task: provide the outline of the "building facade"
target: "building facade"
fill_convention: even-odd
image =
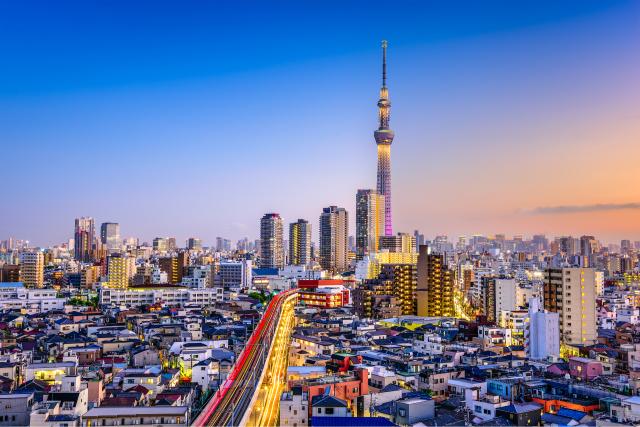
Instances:
[[[454,302],[454,272],[449,269],[445,261],[444,255],[430,253],[428,246],[421,246],[418,258],[417,276],[417,314],[420,316],[446,317],[455,315]]]
[[[356,194],[356,257],[359,261],[366,255],[377,252],[379,248],[379,239],[384,233],[384,217],[385,213],[384,196],[378,194],[376,190],[368,189],[359,189]]]
[[[303,219],[299,219],[295,222],[290,224],[289,229],[289,265],[308,265],[311,260],[311,224],[307,221]]]
[[[267,213],[261,218],[260,233],[260,261],[259,266],[262,268],[275,268],[282,269],[284,266],[283,228],[282,219],[278,213]]]
[[[20,253],[20,278],[25,287],[30,288],[42,288],[44,285],[44,254],[40,251],[31,251],[27,252]]]
[[[568,344],[592,344],[596,342],[597,335],[596,318],[596,298],[595,268],[570,267],[572,268],[555,268],[546,270],[544,288],[544,308],[549,311],[558,313],[561,342]]]
[[[113,223],[107,222],[101,224],[100,235],[101,243],[106,246],[107,250],[113,250],[118,248],[121,246],[120,231],[120,225],[117,223]]]
[[[89,217],[75,218],[74,239],[74,257],[77,261],[84,262],[91,262],[93,257],[93,249],[95,237],[95,224],[93,218]]]
[[[320,228],[319,232],[320,248],[320,264],[322,268],[334,273],[346,271],[348,267],[348,214],[345,209],[334,206],[324,208],[320,218]]]

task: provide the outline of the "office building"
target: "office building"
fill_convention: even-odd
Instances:
[[[42,288],[44,285],[44,254],[39,251],[28,251],[20,254],[20,280],[26,288]]]
[[[231,241],[232,240],[220,237],[216,237],[216,251],[221,252],[231,252]],[[238,242],[238,250],[248,250],[248,242],[246,238]]]
[[[592,268],[585,268],[574,267],[570,268],[555,268],[546,270],[544,288],[544,308],[549,311],[559,313],[560,338],[563,343],[575,345],[579,344],[586,345],[595,343],[597,337],[596,328],[596,271]]]
[[[322,268],[333,273],[337,273],[346,271],[348,267],[348,252],[347,248],[348,238],[348,212],[343,208],[339,208],[335,206],[331,206],[323,209],[320,219],[319,241],[320,245],[320,264]]]
[[[202,250],[202,243],[201,239],[192,237],[187,240],[186,245],[187,249],[191,250],[198,251]]]
[[[262,268],[275,268],[282,269],[284,265],[283,227],[283,223],[282,219],[278,213],[267,213],[261,218],[260,229],[261,236],[260,243],[260,261],[259,266]]]
[[[93,218],[89,217],[75,218],[74,239],[74,258],[80,262],[91,262],[93,259],[93,251],[95,236],[95,226]]]
[[[385,213],[384,196],[379,195],[376,190],[366,189],[359,189],[356,194],[356,259],[361,260],[364,256],[378,251],[379,239],[384,233],[384,223]]]
[[[109,250],[119,249],[121,245],[120,234],[120,227],[118,223],[111,223],[107,222],[101,224],[100,235],[100,240],[103,245]]]
[[[252,282],[252,260],[243,260],[241,261],[223,261],[219,263],[218,277],[219,275],[221,285],[226,288],[232,287],[249,288]]]
[[[454,301],[454,272],[448,268],[443,254],[431,254],[428,246],[424,245],[419,248],[417,275],[418,273],[417,290],[417,315],[422,316],[455,316]]]
[[[152,246],[154,251],[159,252],[166,252],[168,249],[168,243],[166,238],[157,237],[153,239],[153,241]]]
[[[302,219],[298,219],[297,222],[291,223],[289,227],[289,264],[294,265],[307,265],[311,260],[311,226],[308,221]]]
[[[385,230],[384,235],[393,236],[391,200],[391,147],[394,137],[394,132],[389,128],[391,102],[389,100],[388,89],[386,85],[386,56],[387,42],[383,40],[382,45],[383,60],[382,63],[382,84],[378,104],[379,128],[374,132],[374,136],[377,146],[377,155],[378,159],[377,168],[377,193],[384,196],[385,210]]]

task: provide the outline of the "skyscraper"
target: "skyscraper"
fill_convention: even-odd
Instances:
[[[348,212],[343,208],[339,208],[335,206],[331,206],[323,209],[320,219],[319,241],[320,245],[320,265],[325,269],[335,273],[346,271],[348,267],[348,252],[347,248],[348,238]]]
[[[91,262],[92,260],[93,247],[95,236],[95,227],[93,218],[89,217],[75,218],[74,241],[74,257],[77,261],[86,262]]]
[[[384,232],[384,196],[379,195],[375,190],[367,189],[359,189],[356,195],[356,255],[357,259],[362,259],[365,255],[378,251],[379,238]]]
[[[292,265],[307,265],[311,259],[311,226],[308,221],[302,219],[298,219],[297,222],[291,223],[289,229],[289,263]]]
[[[111,223],[107,222],[101,224],[100,236],[101,238],[101,243],[106,246],[108,250],[116,249],[121,245],[120,236],[120,228],[118,223]]]
[[[260,233],[261,237],[260,242],[260,268],[275,268],[282,269],[284,266],[283,229],[283,224],[282,219],[278,213],[266,213],[261,219]]]
[[[384,234],[390,236],[393,234],[391,200],[391,147],[394,137],[394,132],[389,128],[390,110],[391,105],[388,95],[388,90],[386,86],[386,54],[387,42],[383,40],[382,45],[383,56],[382,67],[382,84],[378,104],[379,127],[374,133],[375,140],[377,145],[377,192],[385,197],[385,230]]]
[[[26,288],[42,288],[44,284],[44,256],[42,252],[38,251],[28,251],[20,254],[20,278]]]

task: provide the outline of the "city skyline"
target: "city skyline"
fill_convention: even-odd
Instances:
[[[312,9],[292,9],[283,18],[302,36],[296,44],[274,30],[260,25],[268,42],[222,35],[211,28],[206,16],[179,15],[180,26],[161,30],[194,44],[185,53],[178,50],[184,45],[157,36],[171,9],[162,3],[136,34],[127,29],[109,41],[99,32],[143,13],[142,7],[109,23],[94,16],[95,10],[76,6],[68,19],[82,18],[97,25],[96,32],[86,28],[86,41],[65,44],[75,34],[60,32],[42,47],[32,46],[35,39],[9,22],[2,28],[16,40],[2,64],[4,77],[0,86],[0,112],[5,117],[0,136],[8,161],[4,173],[20,178],[20,184],[8,186],[6,196],[20,207],[4,213],[0,236],[27,239],[39,247],[63,242],[71,237],[74,217],[92,216],[98,224],[111,221],[121,224],[121,237],[135,236],[150,242],[156,236],[174,235],[181,242],[195,235],[211,246],[216,236],[257,238],[259,218],[266,212],[279,212],[286,224],[305,217],[316,231],[318,211],[329,205],[344,206],[351,215],[349,229],[355,230],[355,191],[375,186],[371,130],[375,119],[372,106],[379,83],[379,42],[387,38],[394,48],[389,68],[393,76],[394,129],[402,142],[394,147],[394,231],[450,236],[497,233],[552,236],[592,234],[603,241],[640,240],[640,191],[632,185],[638,172],[633,159],[640,154],[637,99],[640,94],[640,62],[633,49],[640,32],[633,18],[639,11],[638,3],[624,1],[528,5],[521,12],[496,1],[482,9],[484,20],[473,21],[474,5],[458,16],[443,6],[397,7],[385,28],[358,35],[345,27],[347,21],[357,28],[378,18],[374,10],[346,9],[334,35],[317,31],[322,15],[313,19],[307,32],[294,22]],[[62,14],[45,6],[33,20],[48,30],[47,13]],[[184,203],[167,203],[166,195],[180,190]],[[5,16],[21,16],[20,6],[7,5]],[[33,50],[29,58],[19,52],[28,46]],[[42,50],[54,47],[62,59]],[[93,42],[99,47],[89,50],[82,44]],[[269,174],[250,172],[264,166]],[[294,156],[309,161],[289,162]]]

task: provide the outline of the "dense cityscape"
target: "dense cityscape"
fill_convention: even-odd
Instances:
[[[637,32],[626,27],[638,4],[616,0],[611,8],[587,1],[546,7],[468,2],[465,12],[434,4],[394,7],[373,2],[366,8],[302,6],[299,16],[285,8],[249,6],[245,12],[221,3],[181,8],[161,2],[113,7],[60,6],[32,19],[33,41],[6,19],[8,45],[23,46],[3,55],[16,64],[51,55],[56,66],[32,66],[28,73],[12,70],[0,80],[0,140],[6,191],[0,228],[0,426],[67,427],[138,426],[360,427],[523,426],[569,427],[640,426],[640,235],[637,231],[638,192],[627,177],[637,148],[637,104],[627,109],[621,94],[599,99],[619,76],[631,98],[640,63],[613,60],[628,44],[610,42]],[[571,122],[549,96],[565,89],[546,73],[586,84]],[[360,79],[370,87],[367,108],[345,104]],[[604,137],[586,123],[611,111]],[[524,136],[538,128],[559,134],[558,140]],[[597,89],[577,68],[608,82]],[[456,111],[448,120],[433,119],[439,109]],[[430,96],[434,86],[445,86],[446,97]],[[196,144],[199,126],[206,130],[205,145]],[[103,54],[115,58],[113,69],[99,61]],[[429,78],[440,81],[422,93],[420,88]],[[426,45],[435,56],[415,57]],[[447,128],[454,137],[433,142]],[[375,63],[360,52],[375,51]],[[338,144],[315,147],[324,138]],[[47,89],[43,75],[58,83]],[[446,35],[455,20],[455,37]],[[598,167],[584,159],[597,156]]]
[[[376,188],[355,191],[355,209],[328,205],[319,214],[317,237],[314,241],[313,221],[299,219],[286,227],[280,213],[266,213],[259,221],[259,240],[217,238],[211,247],[195,236],[182,244],[172,237],[155,237],[151,243],[121,236],[118,222],[103,222],[98,229],[92,217],[76,217],[72,238],[57,246],[35,249],[26,241],[9,238],[0,245],[0,327],[3,332],[0,348],[0,425],[28,425],[53,427],[131,425],[379,426],[478,425],[626,425],[640,420],[640,272],[638,268],[640,241],[600,242],[595,236],[493,236],[426,237],[418,231],[394,233],[391,197],[391,105],[386,73],[387,41],[382,42],[382,81],[378,104],[378,127],[374,133],[378,156]],[[349,210],[355,211],[356,233],[349,233]]]

